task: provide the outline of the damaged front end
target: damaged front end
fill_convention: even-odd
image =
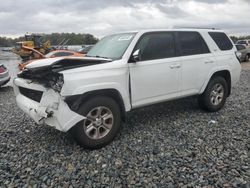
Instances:
[[[52,67],[43,67],[41,68],[29,69],[25,69],[16,76],[19,78],[21,78],[29,80],[32,82],[41,84],[42,85],[46,88],[51,88],[55,91],[60,93],[63,85],[64,83],[63,74],[59,73],[58,72],[53,70]]]
[[[47,88],[37,83],[33,83],[24,79],[20,78],[16,78],[14,81],[14,89],[16,96],[17,105],[27,114],[38,124],[45,124],[53,127],[61,131],[65,132],[69,130],[73,126],[85,118],[85,117],[78,114],[72,111],[65,102],[62,96],[57,92],[51,88]]]
[[[67,131],[76,124],[85,118],[85,117],[73,111],[69,107],[61,93],[64,83],[64,78],[61,72],[65,70],[108,62],[110,61],[106,59],[81,58],[83,59],[63,59],[39,60],[28,65],[23,71],[18,74],[17,78],[14,79],[14,89],[16,96],[17,105],[37,123],[40,124],[46,124],[56,128],[57,129],[65,132]]]
[[[41,84],[45,87],[47,88],[51,88],[55,91],[60,93],[64,83],[63,73],[62,75],[60,72],[65,70],[94,65],[98,64],[107,63],[113,60],[108,59],[98,58],[80,58],[82,59],[77,58],[73,59],[58,59],[54,61],[50,62],[49,60],[40,60],[38,64],[37,62],[34,62],[28,65],[27,66],[24,70],[17,75],[18,78],[21,78],[30,80],[33,82]],[[39,66],[39,63],[40,63],[41,66]]]
[[[59,61],[49,66],[45,66],[32,68],[27,68],[18,74],[18,77],[14,79],[14,89],[16,96],[17,105],[37,123],[40,124],[46,124],[51,126],[61,131],[66,132],[73,126],[85,118],[85,117],[71,110],[60,93],[64,83],[63,74],[59,72],[74,67],[84,66],[81,63],[75,64],[74,63],[65,65],[65,61]],[[89,63],[85,61],[85,65],[89,65]]]

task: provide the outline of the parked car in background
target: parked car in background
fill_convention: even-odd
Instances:
[[[242,62],[246,61],[244,62],[248,62],[250,59],[250,48],[248,48],[244,45],[240,44],[236,44],[236,47],[239,52],[241,52],[241,54],[240,61]]]
[[[239,40],[235,43],[237,44],[241,44],[244,45],[248,47],[250,46],[250,40]]]
[[[94,45],[84,45],[83,44],[82,49],[79,50],[80,53],[87,54],[88,52]]]
[[[66,50],[55,50],[53,51],[52,51],[47,54],[42,56],[40,59],[52,58],[59,57],[73,56],[76,57],[84,57],[84,54],[83,54],[79,52],[72,51]],[[38,59],[34,59],[24,62],[20,62],[18,65],[19,69],[22,70],[26,67],[25,66],[31,63],[36,61]]]
[[[0,64],[0,87],[4,85],[9,82],[10,78],[9,72],[7,68],[2,64]]]
[[[102,147],[111,142],[120,130],[121,120],[126,120],[126,112],[142,107],[162,102],[190,96],[198,96],[198,101],[201,108],[211,112],[219,111],[224,105],[231,92],[231,87],[237,83],[240,77],[241,67],[237,55],[237,49],[230,39],[223,31],[202,29],[172,29],[170,30],[145,30],[116,34],[105,37],[101,40],[89,51],[85,57],[67,57],[44,59],[28,65],[14,80],[14,89],[16,96],[17,105],[38,124],[46,124],[64,132],[69,131],[78,143],[82,146],[93,149]]]

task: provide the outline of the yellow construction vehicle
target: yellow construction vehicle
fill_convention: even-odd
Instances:
[[[43,55],[49,52],[51,48],[51,46],[50,41],[46,41],[45,43],[42,43],[40,40],[42,36],[43,35],[37,34],[26,34],[25,36],[25,40],[23,41],[17,42],[15,47],[12,50],[12,52],[18,55],[24,60],[28,60],[33,59],[40,58],[41,54],[43,54]]]

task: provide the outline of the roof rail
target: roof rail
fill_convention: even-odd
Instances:
[[[202,27],[185,27],[177,26],[173,28],[180,29],[207,29],[216,30],[220,30],[216,28]]]

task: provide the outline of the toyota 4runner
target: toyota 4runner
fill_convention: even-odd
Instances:
[[[231,88],[239,80],[241,68],[237,56],[236,49],[232,42],[224,32],[219,30],[195,29],[174,29],[170,30],[147,30],[110,35],[102,39],[87,53],[86,57],[67,57],[38,60],[28,65],[14,80],[14,89],[16,96],[17,105],[38,124],[46,124],[64,132],[69,131],[80,145],[92,149],[101,147],[111,142],[119,130],[121,123],[125,118],[127,112],[137,108],[165,101],[196,95],[201,108],[213,112],[220,110],[224,105],[231,92]]]

